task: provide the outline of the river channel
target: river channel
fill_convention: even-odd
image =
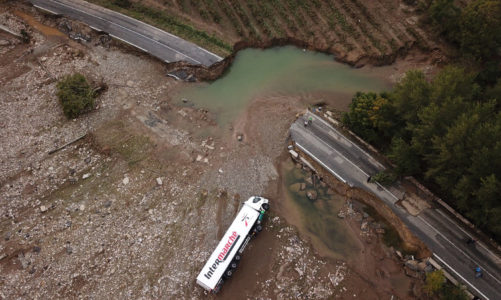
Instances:
[[[218,125],[223,128],[232,123],[246,108],[253,99],[262,98],[273,100],[273,96],[300,97],[305,107],[315,103],[323,102],[339,110],[347,110],[352,97],[358,91],[382,91],[391,89],[391,83],[382,74],[388,67],[383,68],[369,67],[357,69],[335,61],[333,56],[288,46],[263,50],[257,49],[248,49],[238,52],[234,62],[224,76],[213,82],[193,84],[180,90],[175,97],[178,104],[207,109],[214,114]],[[342,197],[331,192],[325,187],[312,186],[308,181],[306,172],[296,168],[291,162],[285,162],[280,166],[283,177],[283,202],[281,214],[305,236],[311,241],[318,252],[329,258],[351,260],[361,250],[359,241],[354,239],[349,227],[336,216],[344,201]],[[315,189],[318,194],[317,201],[310,201],[306,196],[306,192],[297,188],[301,184],[306,185],[306,189]]]
[[[216,118],[219,125],[224,126],[231,122],[248,104],[253,98],[279,95],[283,96],[292,95],[300,95],[307,104],[325,102],[338,109],[346,110],[354,93],[358,91],[380,91],[388,89],[392,86],[381,74],[381,68],[372,68],[368,67],[357,69],[335,61],[333,56],[321,53],[302,50],[291,46],[263,50],[259,49],[247,49],[239,52],[229,70],[219,79],[210,83],[195,84],[180,91],[176,98],[178,103],[182,104],[182,99],[187,99],[191,105],[208,109],[216,114]]]

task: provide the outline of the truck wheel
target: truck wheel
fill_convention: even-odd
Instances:
[[[232,276],[233,272],[232,270],[227,270],[225,273],[225,277],[228,278],[230,278]]]
[[[268,203],[264,203],[262,206],[262,207],[265,211],[269,210],[270,207]]]
[[[261,225],[257,225],[255,228],[256,233],[257,232],[261,232],[262,230],[262,226]]]
[[[235,261],[231,263],[230,266],[231,269],[236,269],[238,265],[237,262],[236,263]]]
[[[236,256],[235,254],[234,261],[239,262],[241,260],[241,256],[237,254]]]

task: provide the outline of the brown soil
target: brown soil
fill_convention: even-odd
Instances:
[[[426,53],[440,48],[419,25],[420,15],[415,6],[408,6],[399,0],[361,1],[357,0],[301,1],[271,1],[243,0],[215,2],[211,0],[193,1],[171,1],[149,0],[141,1],[143,5],[154,7],[163,11],[168,15],[174,16],[235,46],[235,51],[247,47],[269,47],[273,45],[291,44],[310,49],[334,54],[337,60],[359,66],[369,63],[375,65],[390,64],[397,58],[407,55],[409,51],[418,49]],[[440,61],[440,51],[429,60]]]
[[[1,7],[21,25],[26,27],[33,40],[27,45],[14,42],[0,58],[1,73],[16,75],[3,78],[0,95],[5,108],[0,112],[1,146],[0,192],[4,201],[0,201],[0,296],[8,298],[165,298],[178,299],[203,297],[204,293],[196,284],[194,278],[217,243],[217,237],[231,222],[240,202],[255,193],[262,194],[279,204],[281,181],[276,166],[283,158],[288,129],[296,114],[306,107],[299,96],[255,100],[235,122],[232,131],[218,129],[209,112],[195,107],[176,107],[169,95],[186,84],[165,77],[163,65],[147,56],[99,41],[96,35],[90,44],[76,44],[54,32],[60,19],[48,18],[23,4],[13,3]],[[263,234],[251,243],[239,270],[223,289],[220,297],[230,299],[245,295],[251,298],[314,299],[359,297],[365,299],[387,298],[393,287],[386,274],[398,274],[398,269],[378,244],[364,245],[365,268],[323,258],[288,225],[281,214],[272,210]],[[96,82],[104,81],[109,87],[98,99],[96,109],[74,120],[65,119],[55,96],[56,82],[64,76],[78,71]],[[85,133],[87,137],[53,154],[47,153]],[[236,133],[244,133],[244,142],[237,142]],[[207,127],[217,134],[212,137],[205,134]],[[256,32],[262,34],[266,31],[256,25]],[[208,161],[197,161],[198,155]],[[308,13],[300,12],[306,20]],[[84,26],[75,22],[72,27]],[[353,234],[358,232],[354,223]],[[333,280],[342,278],[336,285]]]

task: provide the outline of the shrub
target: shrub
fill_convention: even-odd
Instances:
[[[397,180],[397,175],[390,171],[381,171],[371,176],[370,182],[374,183],[377,182],[381,184],[381,185],[388,186],[392,184]]]
[[[81,74],[77,73],[64,77],[57,85],[57,95],[63,108],[63,111],[67,118],[74,118],[87,111],[93,108],[95,95],[91,87],[84,76]]]
[[[437,293],[441,290],[443,286],[446,281],[445,277],[442,271],[440,270],[436,270],[426,275],[426,283],[424,287],[425,291],[430,295],[433,295]]]
[[[114,3],[116,5],[123,8],[128,8],[133,4],[128,0],[115,0]]]
[[[29,43],[31,39],[30,35],[28,33],[25,29],[21,29],[20,33],[22,37],[22,41],[25,43]]]

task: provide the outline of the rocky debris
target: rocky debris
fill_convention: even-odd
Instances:
[[[196,81],[196,77],[193,74],[189,73],[191,71],[183,69],[179,69],[177,70],[171,71],[167,73],[167,76],[170,77],[175,78],[173,79],[189,82],[194,82]]]
[[[311,253],[309,246],[296,236],[296,233],[292,227],[286,226],[282,222],[278,216],[268,221],[269,230],[277,230],[276,238],[282,241],[275,254],[269,253],[273,256],[272,264],[280,267],[271,269],[271,277],[260,284],[259,291],[252,297],[259,298],[267,298],[266,295],[274,294],[279,299],[320,299],[333,298],[335,293],[341,286],[348,271],[344,263],[341,262],[334,267],[335,273],[320,273],[321,266],[325,264],[325,261],[319,259]]]
[[[86,173],[82,175],[82,179],[86,179],[90,177],[92,175],[90,173]]]
[[[40,211],[43,213],[47,211],[48,209],[45,205],[41,205],[43,206],[40,206]]]
[[[243,141],[243,134],[238,134],[237,137],[238,142],[239,141]]]
[[[81,41],[88,43],[92,40],[92,30],[88,27],[83,24],[76,21],[64,18],[59,21],[58,29],[64,33],[68,35],[68,37],[74,40]]]
[[[128,185],[130,181],[129,177],[124,177],[122,181],[123,186],[124,185]]]
[[[8,46],[12,44],[11,43],[9,40],[1,39],[0,40],[0,47]]]
[[[347,269],[344,262],[340,265],[336,266],[336,270],[334,274],[329,273],[328,277],[333,286],[336,287],[344,280]]]
[[[316,190],[307,190],[306,193],[308,199],[312,201],[316,200],[318,196],[318,194]]]
[[[95,46],[101,45],[102,46],[106,48],[109,48],[111,43],[112,39],[109,35],[105,34],[100,34],[98,38],[96,44],[95,42]]]
[[[306,188],[306,183],[302,182],[303,183],[300,183],[299,189],[300,191],[304,191]]]
[[[157,185],[162,185],[163,183],[162,178],[158,177],[157,179],[156,177],[156,181]]]

